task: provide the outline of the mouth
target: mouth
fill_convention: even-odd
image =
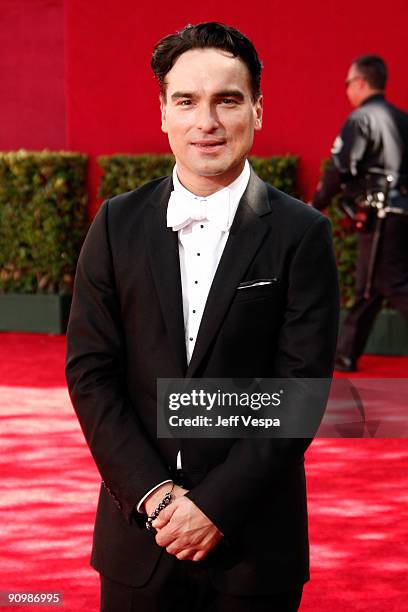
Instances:
[[[226,142],[225,140],[201,140],[199,141],[194,141],[190,144],[193,146],[197,149],[204,152],[212,152],[217,150],[224,146]]]

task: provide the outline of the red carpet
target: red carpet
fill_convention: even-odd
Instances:
[[[0,424],[2,443],[0,463],[2,489],[0,500],[1,565],[0,590],[64,591],[64,611],[98,611],[98,577],[89,566],[92,526],[97,497],[99,477],[88,452],[64,387],[63,369],[65,337],[28,334],[0,334]],[[406,440],[353,440],[321,439],[315,441],[307,456],[312,572],[312,581],[306,586],[301,612],[398,611],[408,610],[408,553],[408,444]],[[404,377],[408,369],[408,358],[379,358],[368,356],[361,361],[361,377]],[[28,611],[34,607],[21,606],[17,608],[5,607],[0,609]]]

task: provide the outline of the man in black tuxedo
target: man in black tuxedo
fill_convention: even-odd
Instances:
[[[101,573],[101,610],[107,612],[146,611],[297,611],[304,583],[309,577],[304,455],[310,439],[160,439],[156,432],[156,383],[158,378],[329,378],[332,374],[338,319],[338,284],[329,223],[323,215],[260,180],[245,159],[262,121],[261,64],[253,44],[236,29],[213,22],[187,28],[158,42],[151,63],[159,82],[163,132],[167,132],[176,163],[172,176],[150,182],[139,189],[104,202],[89,231],[79,259],[69,326],[66,373],[72,402],[102,478],[91,563]],[[152,515],[155,534],[145,528],[146,517]],[[308,406],[297,407],[304,414]]]

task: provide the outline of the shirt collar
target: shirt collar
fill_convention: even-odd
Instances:
[[[232,183],[215,193],[205,197],[196,195],[191,192],[182,185],[177,175],[177,165],[174,166],[172,175],[174,192],[182,192],[185,196],[198,200],[205,200],[209,203],[216,195],[218,200],[225,192],[225,200],[226,206],[229,201],[230,211],[230,218],[232,222],[242,196],[246,189],[250,178],[250,168],[248,160],[246,158],[243,170],[240,174]]]
[[[386,98],[385,97],[384,93],[375,93],[377,94],[373,94],[365,99],[360,105],[361,106],[368,104],[374,101],[380,100],[384,100]]]

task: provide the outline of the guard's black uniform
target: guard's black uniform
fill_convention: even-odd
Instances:
[[[320,210],[327,207],[335,195],[341,191],[345,200],[353,204],[357,197],[365,194],[367,188],[374,190],[383,190],[385,186],[385,176],[390,173],[395,179],[392,184],[390,194],[391,205],[408,209],[408,114],[387,102],[379,93],[368,98],[349,116],[333,145],[331,162],[313,199],[313,205]],[[355,302],[343,326],[338,345],[338,355],[347,358],[353,367],[363,351],[376,316],[381,308],[384,298],[408,320],[408,216],[391,215],[385,220],[382,238],[377,256],[372,289],[369,299],[364,298],[375,220],[375,214],[369,218],[366,231],[358,233],[358,253],[355,290]]]

